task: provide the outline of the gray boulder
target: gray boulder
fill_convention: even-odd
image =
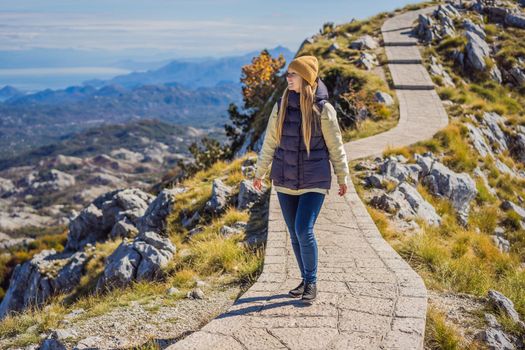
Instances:
[[[520,322],[520,318],[518,312],[515,310],[513,302],[501,293],[495,290],[489,290],[487,295],[491,303],[505,314],[511,318],[515,322]]]
[[[477,194],[477,189],[474,180],[466,173],[456,173],[441,163],[429,157],[416,155],[416,160],[423,170],[423,183],[428,186],[429,190],[436,195],[448,198],[452,203],[457,212],[460,223],[466,225],[471,202]]]
[[[407,220],[417,217],[421,218],[431,225],[438,225],[441,223],[441,219],[431,204],[426,201],[419,193],[416,188],[405,182],[401,182],[395,190],[390,193],[386,193],[380,196],[376,196],[372,198],[371,204],[376,207],[393,214],[396,214],[399,218]]]
[[[515,65],[508,71],[511,78],[515,85],[520,86],[525,84],[525,74],[524,70],[520,67]]]
[[[150,204],[144,214],[138,221],[139,233],[131,243],[125,239],[113,253],[107,259],[103,275],[97,283],[97,291],[105,287],[125,286],[133,280],[152,280],[162,276],[162,268],[166,266],[176,252],[176,248],[170,240],[165,229],[165,222],[166,218],[172,210],[174,204],[176,191],[168,189],[164,189],[159,194]]]
[[[525,208],[523,208],[513,202],[508,200],[504,200],[501,204],[501,208],[506,211],[512,210],[513,211],[520,217],[522,221],[525,221]]]
[[[392,97],[388,94],[384,92],[380,91],[376,91],[376,92],[374,95],[374,100],[379,103],[384,104],[387,106],[390,106],[394,104],[394,101]]]
[[[377,58],[375,54],[368,53],[366,52],[362,52],[361,54],[360,52],[360,57],[357,61],[358,64],[368,70],[372,70],[373,68],[379,64],[377,60]]]
[[[24,178],[17,182],[17,187],[25,187],[22,194],[25,195],[29,194],[36,195],[44,195],[58,191],[61,191],[76,184],[74,176],[56,169],[49,169],[51,170],[33,171]]]
[[[162,268],[166,266],[176,252],[176,248],[171,242],[168,237],[163,237],[157,233],[152,231],[148,231],[140,234],[131,243],[125,239],[111,255],[107,258],[103,275],[97,282],[96,290],[99,291],[106,287],[123,287],[135,280],[152,280],[162,276]]]
[[[515,133],[509,137],[509,149],[514,158],[523,163],[525,163],[525,133],[519,132]]]
[[[489,73],[491,78],[495,81],[499,83],[502,83],[503,81],[502,73],[501,71],[495,63],[494,64]]]
[[[175,195],[179,192],[173,189],[164,189],[156,196],[154,200],[150,202],[142,216],[139,217],[137,221],[137,227],[140,232],[152,231],[165,236],[166,221],[166,217],[172,212],[175,201]]]
[[[468,19],[464,19],[463,25],[466,31],[474,32],[475,33],[483,39],[485,40],[486,38],[486,34],[483,28],[482,27],[476,24],[469,19],[467,18]]]
[[[485,59],[490,57],[490,49],[486,41],[474,32],[468,31],[466,33],[467,40],[467,44],[465,50],[465,64],[470,67],[476,70],[481,71],[486,68],[486,64]]]
[[[465,123],[465,127],[466,126],[469,132],[469,136],[474,147],[481,156],[484,157],[488,155],[495,157],[490,146],[486,141],[481,130],[475,126],[470,123]]]
[[[204,299],[205,297],[204,292],[199,288],[194,288],[188,292],[186,296],[186,297],[190,299]]]
[[[220,230],[220,234],[226,238],[227,238],[233,235],[241,233],[245,231],[247,226],[247,223],[242,221],[238,221],[231,226],[226,225],[222,226]]]
[[[422,170],[420,165],[416,164],[406,164],[399,162],[397,158],[393,157],[388,157],[380,166],[380,170],[381,174],[387,176],[395,178],[401,182],[405,181],[418,182],[419,180],[419,174]]]
[[[489,349],[500,350],[512,350],[516,349],[511,340],[509,336],[500,329],[490,328],[490,327],[476,334],[476,339],[480,340],[487,345]]]
[[[335,42],[334,42],[327,48],[328,52],[331,52],[339,50],[339,45]]]
[[[437,76],[441,77],[444,85],[446,86],[450,86],[455,87],[455,85],[452,79],[445,69],[443,67],[437,60],[435,56],[431,55],[430,58],[431,63],[430,66],[429,70],[431,75]]]
[[[508,166],[500,160],[499,159],[495,159],[495,167],[502,173],[507,174],[511,176],[517,176],[517,174]]]
[[[404,194],[405,198],[410,205],[415,215],[420,217],[424,220],[431,225],[439,225],[441,222],[441,218],[436,212],[433,206],[424,199],[419,193],[416,188],[412,186],[405,182],[402,182],[397,188]]]
[[[416,34],[421,40],[425,42],[429,42],[433,41],[438,38],[441,38],[439,31],[436,27],[434,21],[431,16],[427,15],[420,14],[418,18],[418,26],[414,29]]]
[[[92,246],[88,246],[86,252],[64,253],[57,254],[54,249],[46,249],[34,255],[32,259],[21,264],[16,265],[13,271],[8,290],[5,295],[0,304],[0,318],[4,317],[8,314],[14,311],[21,311],[31,305],[41,305],[52,296],[61,293],[71,291],[79,282],[86,264],[94,250]]]
[[[198,211],[196,211],[190,216],[188,216],[187,213],[183,213],[182,224],[183,228],[187,228],[191,227],[197,223],[201,216],[200,215]]]
[[[384,182],[387,181],[395,183],[396,187],[398,185],[400,181],[396,178],[386,175],[377,174],[373,174],[371,175],[366,177],[365,180],[366,186],[369,186],[375,188],[384,188]]]
[[[224,212],[230,200],[233,193],[233,188],[224,184],[220,178],[213,179],[212,190],[212,194],[210,199],[206,202],[205,206],[205,210],[216,214]]]
[[[457,11],[454,7],[447,4],[448,5],[442,6],[444,5],[439,5],[437,9],[434,11],[433,16],[440,20],[441,27],[440,32],[442,36],[450,35],[451,36],[455,34],[455,30],[454,25],[453,18],[460,14]]]
[[[498,145],[498,150],[502,152],[508,149],[508,147],[505,134],[499,125],[504,125],[506,119],[494,112],[484,112],[483,117],[483,123],[487,126],[489,130],[485,129],[484,130],[485,135],[487,136],[491,143]]]
[[[510,242],[506,239],[504,237],[497,235],[491,235],[491,237],[494,243],[498,248],[501,252],[508,253],[510,249]]]
[[[78,216],[71,221],[69,225],[69,231],[65,250],[72,251],[80,250],[85,244],[105,240],[111,237],[114,225],[137,225],[139,219],[144,213],[154,196],[134,188],[128,188],[108,192],[101,195],[80,212]],[[112,234],[127,232],[132,232],[129,230],[123,231],[121,227],[117,227]]]
[[[237,210],[244,210],[253,207],[254,204],[258,203],[261,198],[262,192],[268,189],[263,185],[262,191],[258,191],[253,185],[253,181],[245,179],[241,182],[237,199]]]
[[[379,47],[379,44],[377,40],[369,35],[364,35],[354,41],[350,44],[350,48],[359,50],[368,49],[375,49]]]
[[[523,29],[525,29],[525,17],[522,13],[512,12],[508,12],[506,15],[504,20],[507,25]]]

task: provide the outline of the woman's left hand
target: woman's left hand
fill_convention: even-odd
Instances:
[[[338,194],[341,196],[343,196],[347,191],[347,186],[346,184],[342,184],[340,185],[339,186],[339,190]]]

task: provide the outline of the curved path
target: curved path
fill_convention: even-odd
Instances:
[[[288,297],[286,292],[300,283],[300,275],[290,243],[275,190],[271,189],[267,244],[263,271],[256,283],[225,312],[194,333],[172,345],[168,349],[399,349],[423,349],[423,343],[427,303],[427,292],[423,281],[383,238],[357,194],[353,183],[349,180],[349,191],[344,197],[338,196],[336,177],[332,174],[332,186],[316,223],[316,234],[319,252],[318,279],[318,299],[312,306],[306,306],[299,301]],[[449,122],[447,115],[424,67],[415,41],[405,33],[420,13],[427,13],[435,8],[427,8],[394,17],[386,21],[382,28],[388,59],[400,105],[400,121],[396,127],[382,134],[350,142],[345,145],[349,160],[380,154],[386,147],[407,145],[430,137]]]

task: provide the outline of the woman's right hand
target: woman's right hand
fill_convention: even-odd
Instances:
[[[259,191],[261,191],[262,185],[262,179],[255,177],[253,181],[253,186]]]

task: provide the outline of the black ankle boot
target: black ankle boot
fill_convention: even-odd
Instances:
[[[317,292],[316,283],[306,283],[302,297],[302,301],[306,302],[311,303],[315,300]]]
[[[292,297],[296,298],[301,297],[304,291],[305,286],[304,285],[304,280],[302,280],[299,286],[289,291],[289,295]]]

